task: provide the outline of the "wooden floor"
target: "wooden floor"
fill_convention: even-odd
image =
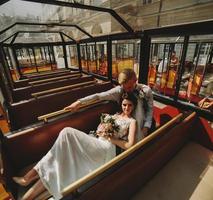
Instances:
[[[189,144],[185,145],[183,149],[147,183],[141,189],[131,200],[188,200],[213,200],[213,152],[196,143],[190,142]]]

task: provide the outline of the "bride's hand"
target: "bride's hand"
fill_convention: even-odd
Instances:
[[[106,137],[107,136],[106,132],[102,131],[97,131],[97,135],[100,137]]]

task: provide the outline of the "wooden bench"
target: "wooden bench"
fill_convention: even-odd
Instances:
[[[73,102],[78,99],[91,94],[100,92],[108,90],[112,88],[113,86],[111,83],[107,82],[105,83],[98,83],[94,85],[89,86],[85,86],[82,88],[76,88],[71,90],[63,91],[57,93],[39,97],[36,100],[35,98],[31,99],[21,102],[10,104],[9,103],[8,110],[8,114],[10,122],[11,130],[16,130],[24,127],[36,122],[38,122],[37,117],[42,115],[62,109],[67,106],[72,102]]]
[[[43,124],[40,126],[23,131],[15,134],[7,135],[1,135],[2,149],[2,164],[3,168],[2,179],[15,196],[17,191],[17,185],[11,180],[12,176],[16,175],[24,168],[38,161],[46,154],[53,144],[58,136],[59,132],[65,127],[71,127],[79,129],[87,133],[91,130],[95,130],[100,121],[100,113],[112,113],[116,112],[118,108],[117,104],[109,102],[103,102],[98,104],[91,106],[87,109],[80,110],[79,112],[72,114],[73,113],[68,113],[60,119],[52,121],[49,123]]]
[[[50,71],[40,72],[36,73],[26,74],[22,77],[25,78],[31,79],[35,78],[46,77],[47,75],[47,77],[52,75],[54,76],[60,74],[66,73],[68,72],[69,74],[70,70],[71,69],[57,69],[59,70]]]
[[[26,78],[15,81],[14,80],[13,86],[14,84],[14,88],[17,88],[29,86],[29,81],[35,81],[49,78],[58,77],[66,75],[79,73],[78,71],[74,72],[72,72],[69,70],[59,70],[61,71],[49,74],[41,75],[34,76],[27,78],[26,76]]]
[[[110,199],[130,199],[133,194],[148,180],[167,162],[177,153],[186,142],[192,139],[194,135],[201,131],[205,132],[202,127],[200,120],[195,113],[185,113],[185,116],[180,114],[172,119],[150,135],[113,159],[93,172],[73,183],[62,191],[63,199],[76,199],[80,200],[101,199],[105,200]],[[76,128],[88,133],[90,130],[94,130],[99,122],[100,113],[106,112],[111,113],[116,112],[118,107],[116,104],[103,102],[73,114],[68,113],[62,118],[57,119],[57,121],[53,120],[46,124],[21,132],[11,135],[5,136],[1,135],[2,150],[3,166],[5,170],[3,170],[3,177],[8,187],[15,193],[17,186],[12,182],[11,177],[18,174],[24,168],[38,161],[50,149],[57,137],[60,130],[68,126]]]
[[[19,88],[12,90],[12,94],[13,102],[18,102],[20,101],[29,99],[33,97],[31,94],[51,89],[58,87],[62,87],[70,85],[75,84],[82,82],[85,82],[94,80],[94,79],[91,75],[81,76],[78,74],[79,75],[74,75],[74,77],[71,77],[67,79],[63,79],[61,80],[44,83],[30,86]]]
[[[120,199],[129,200],[137,190],[151,178],[165,163],[171,159],[174,155],[190,137],[194,133],[190,131],[196,123],[196,117],[194,113],[184,119],[182,114],[177,116],[147,137],[129,149],[122,153],[112,160],[86,176],[73,183],[62,191],[64,198],[61,199],[70,199],[87,200],[92,199],[96,200],[100,199],[104,200],[111,199],[115,200]],[[102,191],[98,193],[98,195],[96,191]]]
[[[96,80],[92,80],[90,81],[82,81],[79,83],[74,84],[61,87],[56,87],[52,89],[49,89],[44,91],[33,93],[31,95],[36,98],[39,98],[37,97],[47,95],[49,94],[56,93],[62,91],[71,90],[76,88],[83,87],[91,85],[95,85],[97,82]]]
[[[193,132],[188,131],[196,123],[196,117],[194,113],[185,119],[181,113],[156,131],[124,152],[117,156],[112,160],[86,176],[73,183],[63,190],[62,193],[65,199],[75,198],[75,194],[77,199],[129,199],[135,191],[153,175],[166,162],[178,151],[185,141],[189,140],[190,136]],[[115,113],[118,108],[117,104],[103,102],[82,110],[73,114],[68,114],[62,118],[55,121],[54,120],[44,125],[11,135],[1,137],[2,147],[3,166],[5,169],[3,175],[5,182],[15,195],[17,187],[12,181],[11,177],[16,175],[24,168],[36,162],[42,158],[51,147],[56,139],[60,131],[65,127],[70,126],[81,130],[87,133],[91,130],[95,129],[99,122],[100,114],[104,112],[111,113]],[[98,193],[98,195],[96,191],[102,191]]]
[[[75,77],[83,75],[80,73],[76,73],[74,74],[68,74],[61,76],[57,77],[59,76],[55,77],[47,78],[41,80],[37,80],[29,81],[29,84],[33,86],[39,84],[51,82],[56,82],[54,81],[69,79]]]

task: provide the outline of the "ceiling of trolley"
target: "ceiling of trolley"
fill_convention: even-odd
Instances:
[[[213,19],[213,0],[200,0],[202,1],[186,0],[175,1],[167,0],[98,0],[60,0],[56,1],[36,0],[4,0],[5,3],[0,3],[0,31],[0,42],[3,41],[7,43],[11,42],[10,36],[12,36],[21,30],[15,42],[36,42],[41,41],[52,42],[63,41],[59,33],[57,36],[56,32],[62,32],[65,41],[72,40],[72,39],[77,41],[85,38],[111,34],[115,33],[126,32],[130,30],[137,31],[148,29],[183,23],[187,23],[205,20]],[[49,32],[42,36],[39,32]],[[126,28],[125,24],[130,27],[130,29]],[[24,34],[28,31],[28,35]]]

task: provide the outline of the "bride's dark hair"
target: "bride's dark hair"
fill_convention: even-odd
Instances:
[[[137,99],[133,92],[124,92],[121,97],[120,102],[120,108],[121,110],[120,111],[122,112],[122,108],[121,104],[122,106],[122,101],[125,99],[131,101],[133,103],[134,107],[135,110],[137,103]]]

